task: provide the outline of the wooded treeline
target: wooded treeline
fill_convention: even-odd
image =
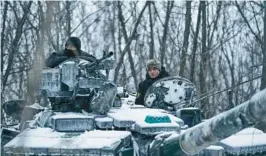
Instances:
[[[113,51],[117,64],[115,69],[110,72],[109,78],[115,81],[118,85],[127,87],[131,92],[135,91],[139,82],[145,79],[146,70],[145,63],[149,58],[158,58],[171,75],[180,75],[194,82],[197,88],[199,98],[208,96],[196,104],[204,110],[205,116],[209,117],[234,106],[248,99],[256,92],[266,87],[266,1],[202,1],[198,2],[186,1],[97,1],[93,2],[75,1],[1,1],[1,91],[2,103],[15,98],[31,100],[37,86],[35,81],[39,79],[39,74],[44,66],[44,59],[52,52],[62,49],[66,40],[70,36],[80,37],[82,41],[82,49],[99,58],[103,55],[103,51]]]

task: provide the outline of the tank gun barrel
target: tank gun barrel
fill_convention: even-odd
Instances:
[[[253,126],[261,122],[265,122],[266,118],[266,88],[256,94],[249,100],[243,103],[232,109],[218,115],[204,122],[189,129],[180,135],[179,140],[179,144],[182,150],[186,153],[191,155],[195,154],[211,145],[212,145],[243,129],[248,127]]]

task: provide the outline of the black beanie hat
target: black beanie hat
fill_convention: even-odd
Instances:
[[[81,42],[79,38],[75,37],[72,37],[68,38],[68,39],[65,44],[65,48],[67,45],[72,45],[75,46],[79,51],[81,48]]]

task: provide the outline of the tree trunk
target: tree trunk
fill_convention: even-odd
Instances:
[[[153,28],[152,13],[151,7],[152,3],[149,3],[149,15],[150,29],[150,41],[151,39],[150,44],[149,59],[153,59],[154,57],[154,41]]]
[[[166,16],[164,24],[164,29],[163,34],[162,41],[160,49],[161,60],[160,60],[162,67],[164,64],[164,57],[166,50],[166,44],[168,32],[168,28],[171,12],[171,11],[173,7],[174,1],[168,1],[167,3],[167,7]]]
[[[261,90],[265,88],[266,88],[266,1],[264,1],[264,20],[263,18],[264,24],[264,37],[263,41],[265,43],[261,46],[263,46],[262,52],[263,50],[263,62],[262,73],[261,84],[260,88]]]
[[[129,40],[126,30],[126,27],[122,11],[121,5],[118,5],[119,13],[119,20],[121,24],[122,30],[122,31],[124,38],[125,42],[127,43]],[[135,87],[136,89],[138,85],[136,74],[136,73],[134,65],[134,61],[132,55],[130,47],[128,47],[128,52],[130,67],[134,81]]]
[[[29,81],[27,93],[27,102],[31,104],[35,102],[36,95],[35,95],[39,88],[38,89],[40,82],[41,70],[43,69],[44,65],[45,56],[44,53],[44,41],[45,35],[44,37],[45,23],[46,23],[45,20],[44,14],[41,2],[39,0],[38,4],[39,10],[39,28],[40,29],[36,30],[37,38],[36,51],[33,57],[34,57],[33,61],[32,68],[29,72]]]
[[[195,69],[196,53],[197,49],[198,37],[200,27],[201,17],[201,4],[203,3],[200,3],[199,6],[197,19],[196,30],[195,37],[194,35],[193,42],[192,57],[191,63],[190,78],[191,81],[194,82]]]
[[[117,50],[116,37],[115,35],[116,31],[115,32],[116,26],[116,15],[115,11],[116,13],[115,8],[115,2],[113,2],[112,9],[113,16],[112,19],[113,17],[112,21],[113,20],[111,24],[111,32],[112,40],[114,55],[114,59],[116,60],[117,58],[117,54],[115,53],[119,50]]]
[[[6,1],[2,2],[4,3],[4,6],[2,20],[2,25],[1,40],[1,72],[3,75],[3,65],[4,67],[3,62],[3,58],[5,54],[4,53],[5,33],[6,20],[7,16],[8,2]]]
[[[67,37],[70,37],[71,35],[71,12],[70,8],[71,4],[71,1],[66,1],[66,31]]]
[[[192,1],[186,1],[186,7],[185,24],[184,37],[182,51],[180,62],[180,68],[179,75],[184,77],[185,66],[186,66],[187,53],[189,42],[190,29],[191,23],[191,5]]]
[[[206,35],[207,37],[206,30],[207,30],[206,25],[206,2],[204,1],[199,2],[202,3],[202,49],[201,54],[200,71],[199,76],[200,90],[200,94],[205,94],[207,91],[206,82],[207,70],[206,72],[207,66],[208,54],[206,44]],[[205,105],[208,105],[208,100],[206,97],[201,103],[201,108],[203,109]]]

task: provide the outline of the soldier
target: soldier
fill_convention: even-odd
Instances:
[[[56,66],[70,58],[77,57],[82,58],[88,61],[93,62],[97,60],[95,57],[81,50],[81,42],[79,38],[75,37],[69,37],[65,44],[65,49],[61,51],[57,52],[53,52],[46,60],[45,62],[46,66],[52,68],[56,67]]]
[[[147,71],[146,78],[145,80],[139,83],[139,85],[135,102],[135,104],[142,105],[144,105],[144,98],[147,91],[150,86],[156,81],[165,77],[170,76],[168,72],[166,71],[164,67],[162,67],[160,62],[159,61],[155,59],[152,59],[147,61],[146,68]]]

